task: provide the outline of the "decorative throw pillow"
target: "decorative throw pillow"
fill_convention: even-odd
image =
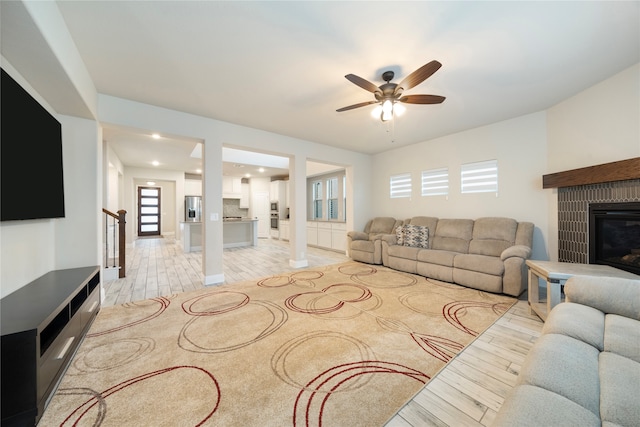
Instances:
[[[408,224],[403,227],[403,245],[428,249],[429,247],[429,230],[427,226],[412,225]]]
[[[401,247],[404,243],[404,226],[401,225],[396,228],[395,233],[396,233],[397,245],[401,245]]]

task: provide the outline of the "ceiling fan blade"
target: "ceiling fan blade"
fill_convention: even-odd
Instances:
[[[409,95],[401,97],[397,100],[404,103],[417,104],[435,104],[442,103],[446,98],[442,96],[432,95]]]
[[[376,103],[378,103],[378,101],[366,101],[368,102],[364,102],[356,104],[341,108],[336,110],[337,112],[341,112],[357,108]]]
[[[345,75],[345,78],[349,80],[349,81],[366,90],[373,93],[380,92],[380,89],[372,83],[356,75],[352,74],[347,74],[349,75]]]
[[[424,65],[406,77],[398,84],[397,88],[400,90],[407,90],[421,83],[437,71],[442,65],[439,61],[434,60]]]

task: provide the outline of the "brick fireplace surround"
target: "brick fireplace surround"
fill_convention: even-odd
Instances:
[[[589,203],[640,202],[640,178],[628,180],[558,188],[558,235],[559,239],[558,250],[558,261],[563,262],[588,263],[589,251],[588,235],[589,231],[588,219],[589,215]]]

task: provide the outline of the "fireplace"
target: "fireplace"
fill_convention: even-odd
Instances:
[[[589,203],[589,263],[608,265],[640,275],[640,202],[622,202],[618,203]]]

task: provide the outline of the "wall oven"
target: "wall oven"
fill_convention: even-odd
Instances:
[[[271,213],[270,224],[271,222],[271,229],[273,230],[277,230],[279,227],[279,214],[277,213]]]
[[[278,213],[279,211],[278,207],[279,209],[278,203],[277,201],[273,201],[271,202],[270,203],[270,209],[271,213]]]

